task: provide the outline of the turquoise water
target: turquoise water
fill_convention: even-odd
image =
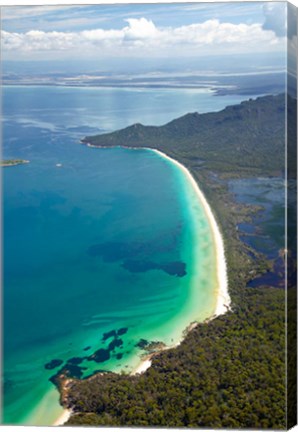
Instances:
[[[214,247],[208,221],[192,190],[181,171],[170,162],[148,150],[91,149],[79,144],[79,138],[85,135],[119,128],[135,122],[161,124],[189,111],[208,111],[223,108],[226,104],[241,101],[239,96],[217,98],[209,91],[63,88],[47,87],[10,87],[3,90],[3,158],[24,158],[30,160],[30,164],[3,169],[3,292],[4,398],[3,423],[44,425],[52,424],[62,410],[58,403],[58,393],[50,379],[66,365],[71,375],[83,378],[97,370],[132,371],[138,364],[145,351],[138,345],[141,339],[148,341],[162,341],[169,345],[179,342],[185,327],[195,319],[204,319],[213,313],[215,306],[215,281],[211,276],[215,269]],[[53,367],[52,360],[59,360],[59,366]]]

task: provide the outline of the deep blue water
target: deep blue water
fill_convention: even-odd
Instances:
[[[173,336],[173,324],[187,303],[191,280],[191,241],[194,229],[186,211],[185,187],[179,173],[166,161],[146,150],[102,149],[89,149],[78,142],[82,136],[113,130],[138,122],[146,124],[162,124],[188,112],[219,110],[230,104],[240,102],[241,96],[215,98],[210,91],[155,89],[115,89],[36,87],[4,87],[3,92],[3,158],[28,158],[29,164],[3,169],[3,231],[4,379],[4,423],[48,424],[53,421],[59,394],[54,394],[52,408],[47,405],[36,413],[30,413],[53,386],[49,380],[59,369],[44,369],[54,358],[65,362],[74,357],[82,356],[83,367],[75,370],[76,376],[85,376],[97,369],[125,370],[141,352],[136,346],[141,337],[153,338],[157,335],[168,343]],[[121,345],[108,352],[107,342],[102,340],[105,332],[121,330],[126,329],[121,338]],[[85,358],[99,349],[104,349],[109,359],[98,363]],[[208,295],[201,303],[207,308]]]

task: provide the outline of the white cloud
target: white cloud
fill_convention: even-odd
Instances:
[[[262,26],[264,30],[272,30],[279,37],[285,36],[286,31],[287,9],[287,4],[282,2],[282,3],[278,2],[274,3],[275,2],[267,2],[263,7],[263,11],[265,16],[265,20],[263,26]]]
[[[213,51],[242,52],[268,51],[282,46],[283,40],[277,37],[273,30],[264,30],[261,24],[242,24],[222,23],[216,19],[208,20],[202,23],[188,25],[177,27],[165,27],[159,28],[150,20],[143,18],[129,18],[126,25],[120,29],[102,29],[86,30],[78,32],[62,32],[56,31],[46,32],[38,30],[33,30],[23,33],[2,32],[2,46],[7,56],[11,53],[19,52],[20,55],[46,55],[50,52],[56,56],[62,51],[73,57],[77,52],[77,57],[91,56],[95,54],[125,56],[128,52],[137,56],[157,55],[195,55],[202,52],[209,53]]]
[[[241,24],[221,23],[217,20],[208,20],[203,23],[184,26],[173,30],[169,36],[174,38],[177,42],[190,43],[200,45],[206,44],[212,46],[212,45],[245,44],[252,46],[255,44],[263,44],[268,42],[270,43],[276,40],[276,38],[271,31],[269,32],[263,31],[259,24],[253,24],[249,25],[245,24]]]
[[[135,18],[131,18],[126,20],[130,26],[124,28],[123,31],[125,36],[123,37],[127,40],[132,39],[130,40],[135,40],[154,39],[161,34],[155,26],[153,22],[144,18],[137,19]]]

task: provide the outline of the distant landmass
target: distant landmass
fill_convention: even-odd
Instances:
[[[240,67],[241,72],[232,74],[228,71],[223,71],[211,72],[207,69],[199,72],[193,64],[193,70],[177,70],[177,65],[175,65],[175,72],[168,68],[160,70],[153,74],[147,71],[139,73],[135,70],[128,73],[120,73],[108,71],[68,71],[58,72],[59,68],[57,64],[57,72],[49,71],[49,64],[46,70],[38,69],[28,70],[23,66],[19,69],[14,62],[14,66],[10,63],[6,65],[2,78],[3,85],[44,86],[58,86],[87,87],[92,86],[104,88],[105,87],[135,88],[142,89],[147,88],[164,89],[168,88],[177,89],[210,89],[215,96],[236,95],[246,95],[247,97],[266,94],[278,94],[284,90],[284,71],[277,66],[274,69],[256,70],[255,73],[244,72]],[[217,71],[218,65],[213,65]]]

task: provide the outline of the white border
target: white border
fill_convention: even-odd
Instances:
[[[16,6],[38,6],[43,5],[47,6],[86,5],[86,6],[90,5],[105,4],[109,5],[116,4],[136,4],[177,3],[227,3],[227,0],[206,0],[202,1],[192,0],[147,0],[143,1],[139,0],[101,0],[87,0],[87,2],[83,2],[82,0],[65,0],[61,1],[53,0],[49,0],[43,1],[39,0],[0,0],[0,7],[7,6],[11,7]],[[109,432],[135,432],[144,431],[146,432],[152,430],[158,432],[165,432],[165,430],[172,432],[179,430],[177,429],[162,429],[154,428],[150,429],[148,428],[144,429],[136,428],[115,428],[111,427],[107,428],[83,427],[62,427],[66,430],[70,430],[74,432],[97,432],[101,430],[106,430]],[[33,428],[33,431],[48,431],[53,430],[53,427],[14,426],[0,425],[0,431],[19,432],[27,432],[29,428]],[[254,0],[256,1],[248,0],[228,0],[232,3],[254,3],[273,2],[270,0]],[[215,430],[211,429],[200,429],[205,432],[216,432],[224,429]],[[288,2],[298,7],[298,0],[291,0]],[[298,432],[298,426],[291,429],[294,432]],[[234,429],[235,432],[242,432],[246,429],[237,430],[239,429]],[[180,431],[184,432],[188,430],[191,432],[194,429],[184,429]],[[279,0],[272,0],[275,2]],[[260,430],[254,429],[258,432]]]
[[[38,6],[43,5],[50,6],[79,5],[84,5],[109,4],[107,5],[116,4],[135,4],[174,3],[228,3],[226,2],[241,3],[245,2],[248,3],[257,3],[272,2],[272,0],[231,0],[206,0],[202,1],[194,0],[144,0],[146,1],[138,0],[129,0],[131,1],[123,0],[88,0],[85,2],[82,0],[62,0],[64,1],[50,0],[45,1],[39,0],[17,0],[13,1],[9,0],[0,0],[0,6]],[[298,0],[291,0],[288,2],[298,7]],[[284,0],[273,0],[273,2],[287,2]]]

